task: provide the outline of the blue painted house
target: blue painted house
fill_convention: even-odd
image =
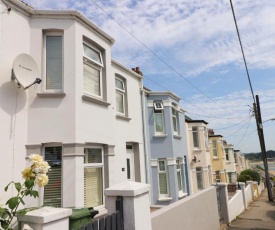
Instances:
[[[156,205],[167,205],[187,196],[189,194],[190,182],[188,164],[187,140],[186,135],[184,110],[179,107],[180,98],[176,95],[170,92],[155,92],[145,89],[145,119],[146,133],[145,137],[148,150],[148,174],[149,182],[151,185],[151,204]]]

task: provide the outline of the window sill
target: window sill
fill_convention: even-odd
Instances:
[[[214,160],[218,160],[220,158],[218,157],[213,157]]]
[[[198,148],[194,148],[193,150],[194,152],[198,152],[202,151],[202,149]]]
[[[37,93],[37,96],[44,98],[62,98],[66,96],[66,93],[62,92],[55,92],[47,93],[49,92],[44,92],[42,93]]]
[[[126,117],[122,115],[117,114],[116,117],[118,119],[129,121],[132,119],[128,117]]]
[[[107,107],[111,104],[107,102],[91,96],[86,95],[82,95],[82,99],[86,101],[87,101],[97,104]]]
[[[183,137],[177,134],[174,134],[173,137],[177,139],[181,139]]]
[[[168,136],[167,134],[156,134],[152,137],[157,138],[164,138]]]
[[[181,199],[188,196],[188,193],[179,192],[179,194],[178,198]]]
[[[103,217],[108,214],[108,210],[105,208],[97,208],[99,209],[95,208],[95,211],[96,209],[99,213],[94,217],[94,219],[98,219]]]
[[[164,198],[159,198],[158,201],[161,202],[171,201],[173,199],[170,197],[162,197]]]

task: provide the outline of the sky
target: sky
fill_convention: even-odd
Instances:
[[[129,68],[139,66],[144,76],[144,85],[154,91],[170,91],[181,97],[181,107],[186,111],[186,115],[194,119],[204,120],[209,123],[208,127],[214,129],[215,133],[223,136],[228,144],[233,144],[235,149],[241,150],[243,153],[260,152],[260,147],[256,129],[256,124],[252,109],[254,103],[246,71],[230,5],[230,0],[145,0],[141,1],[133,0],[83,0],[79,1],[69,0],[24,0],[36,9],[78,10],[116,40],[112,48],[112,58]],[[275,117],[275,0],[232,0],[254,95],[258,95],[261,107],[262,116],[266,147],[267,150],[275,150],[275,121],[269,120]]]

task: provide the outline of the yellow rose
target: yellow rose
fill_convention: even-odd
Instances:
[[[40,174],[37,176],[36,183],[37,183],[39,187],[43,187],[48,184],[48,180],[49,180],[47,175],[45,174]]]
[[[30,178],[35,176],[35,174],[33,173],[31,168],[29,167],[25,168],[22,172],[22,177],[25,179],[30,179]]]
[[[37,154],[32,154],[28,156],[29,160],[33,162],[34,163],[41,162],[43,160],[41,155]]]
[[[32,168],[35,173],[40,174],[45,174],[49,171],[50,167],[48,163],[49,162],[43,161],[39,162],[37,162],[32,165]]]

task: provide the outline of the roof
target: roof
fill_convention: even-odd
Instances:
[[[31,16],[38,16],[36,17],[45,16],[63,18],[67,18],[69,17],[77,19],[83,24],[87,26],[110,44],[114,44],[115,40],[115,39],[110,36],[105,32],[101,29],[89,19],[81,13],[79,11],[73,10],[37,10],[32,7],[24,2],[20,0],[2,0],[12,8],[18,7],[22,10],[23,10]]]
[[[203,123],[207,125],[209,123],[203,120],[194,120],[188,116],[185,115],[185,121],[188,123]]]

